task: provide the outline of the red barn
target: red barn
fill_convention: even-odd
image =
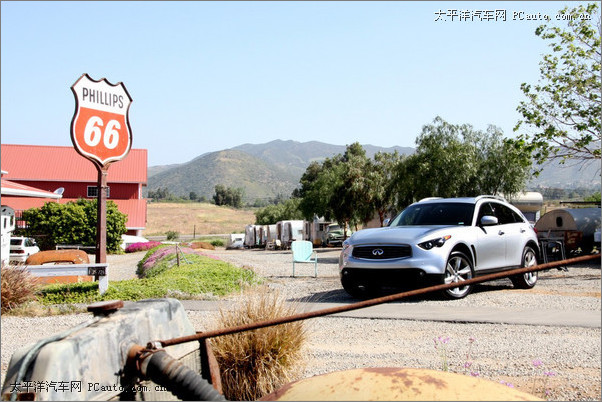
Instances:
[[[1,169],[4,173],[2,178],[11,182],[62,195],[58,202],[64,203],[82,198],[87,199],[96,199],[98,174],[92,162],[78,154],[73,147],[63,146],[44,146],[1,144]],[[108,190],[107,199],[115,202],[121,212],[128,216],[126,224],[127,234],[139,236],[146,226],[147,203],[142,194],[142,188],[147,185],[147,149],[131,149],[128,155],[122,160],[110,165],[107,178]],[[50,199],[13,196],[2,190],[2,205],[8,205],[18,212],[33,207],[40,207]]]

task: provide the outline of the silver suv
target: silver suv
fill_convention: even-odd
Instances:
[[[471,290],[471,285],[462,285],[464,281],[473,277],[499,271],[536,265],[539,254],[537,237],[531,225],[519,210],[500,197],[492,196],[480,196],[469,198],[431,198],[422,200],[407,207],[384,228],[366,229],[357,232],[344,242],[339,261],[340,277],[343,288],[354,297],[368,297],[382,285],[390,284],[411,286],[457,283],[458,287],[442,291],[445,297],[452,299],[464,298]],[[537,283],[537,272],[510,277],[515,288],[531,289]]]

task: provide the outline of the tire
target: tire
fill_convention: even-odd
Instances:
[[[514,287],[518,289],[530,289],[534,287],[538,279],[538,272],[529,272],[527,273],[510,277]],[[537,265],[537,255],[534,249],[530,246],[526,246],[524,250],[521,263],[521,267],[528,267],[532,266]]]
[[[453,251],[450,255],[446,264],[443,280],[443,284],[456,283],[460,283],[466,280],[474,278],[474,271],[472,261],[464,253],[457,251]],[[442,290],[442,294],[445,298],[453,300],[463,298],[469,294],[472,289],[472,285],[465,285],[461,287]]]
[[[345,291],[351,296],[355,298],[362,299],[369,298],[374,295],[375,291],[374,286],[344,276],[341,279],[341,283]]]

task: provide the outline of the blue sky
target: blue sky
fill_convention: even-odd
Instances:
[[[163,2],[159,1],[109,2],[1,2],[1,141],[7,144],[72,145],[69,128],[76,104],[70,88],[83,73],[115,83],[123,82],[133,99],[129,115],[134,148],[148,148],[149,166],[186,162],[204,153],[230,148],[245,143],[262,143],[274,140],[320,141],[343,146],[358,141],[363,144],[413,147],[422,127],[438,116],[453,124],[470,124],[483,131],[490,123],[501,128],[506,136],[514,136],[513,128],[520,117],[515,109],[523,98],[520,83],[537,83],[542,55],[549,52],[547,43],[533,33],[542,22],[526,19],[547,14],[554,24],[557,10],[585,2],[547,1],[498,2],[494,1],[446,2],[367,1],[305,2]],[[479,20],[497,9],[506,11],[506,21]],[[476,20],[466,21],[450,15],[456,10]]]

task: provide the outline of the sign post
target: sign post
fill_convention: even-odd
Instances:
[[[104,78],[98,81],[94,80],[87,74],[83,74],[71,87],[76,101],[75,112],[71,122],[71,137],[75,150],[94,164],[98,172],[97,197],[98,204],[96,250],[96,263],[106,263],[106,210],[107,178],[109,165],[124,158],[129,152],[132,142],[132,137],[128,112],[132,100],[123,83],[112,84]]]

